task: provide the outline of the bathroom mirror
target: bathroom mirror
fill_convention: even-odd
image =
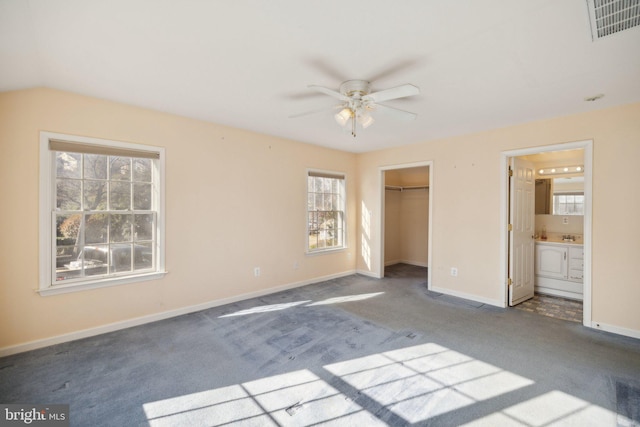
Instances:
[[[570,215],[584,215],[584,176],[574,176],[572,177],[558,177],[546,179],[536,179],[535,184],[535,214]]]

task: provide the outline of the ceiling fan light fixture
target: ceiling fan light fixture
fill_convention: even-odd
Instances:
[[[343,127],[347,125],[348,121],[352,118],[353,114],[352,110],[348,108],[343,108],[340,112],[335,115],[334,117],[338,124],[339,124]]]
[[[361,114],[359,117],[359,121],[364,130],[365,129],[368,128],[372,123],[373,125],[374,120],[372,116],[368,114]]]

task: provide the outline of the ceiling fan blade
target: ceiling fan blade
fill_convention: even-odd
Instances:
[[[396,119],[404,121],[408,121],[415,120],[417,116],[417,114],[380,104],[376,104],[374,108],[375,110],[385,114]]]
[[[368,81],[373,82],[383,79],[411,68],[420,65],[423,60],[422,56],[417,58],[409,59],[402,61],[395,61],[393,65],[385,69],[381,70],[372,76],[368,76]]]
[[[346,102],[349,98],[345,96],[339,92],[322,86],[314,85],[309,85],[308,88],[312,89],[325,94],[341,100]]]
[[[343,81],[348,80],[348,76],[345,76],[325,60],[320,58],[316,58],[314,59],[309,59],[305,61],[307,64],[323,73],[332,80],[339,81]]]
[[[326,113],[331,112],[343,107],[343,104],[338,104],[340,105],[335,105],[331,107],[325,107],[300,113],[294,114],[287,117],[289,118],[296,118],[311,115],[322,113]]]
[[[380,102],[404,97],[416,95],[420,93],[419,88],[411,84],[406,84],[400,86],[376,92],[367,95],[362,98],[365,100],[370,100],[374,102]]]

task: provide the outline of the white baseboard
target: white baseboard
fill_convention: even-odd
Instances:
[[[373,272],[365,270],[357,270],[356,273],[362,275],[378,279],[382,278],[377,274]]]
[[[538,293],[547,295],[558,296],[563,298],[575,300],[580,301],[584,300],[582,293],[578,293],[545,287],[539,286],[535,286],[534,289],[535,293]]]
[[[407,260],[401,260],[400,263],[408,264],[410,265],[427,268],[428,266],[428,264],[424,262],[419,261]]]
[[[502,301],[487,298],[479,297],[476,295],[455,291],[445,288],[434,287],[429,288],[430,292],[431,291],[440,293],[469,300],[498,307],[504,308],[504,305]]]
[[[422,267],[428,267],[428,263],[421,262],[419,261],[406,260],[400,259],[402,260],[396,260],[386,261],[385,263],[385,267],[401,263],[404,264],[412,265]]]
[[[603,322],[592,321],[591,326],[592,328],[597,329],[616,334],[630,337],[640,339],[640,331],[632,329],[625,328],[613,325],[604,324]]]
[[[354,270],[343,272],[279,286],[226,298],[210,301],[204,303],[125,320],[91,328],[19,344],[0,348],[0,357],[2,357],[37,349],[53,345],[90,337],[98,335],[145,324],[199,311],[248,299],[264,296],[282,291],[351,275],[357,272]]]

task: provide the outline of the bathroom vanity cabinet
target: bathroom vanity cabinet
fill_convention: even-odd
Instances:
[[[583,255],[583,245],[578,244],[554,242],[547,242],[537,241],[535,253],[535,291],[541,293],[554,295],[574,299],[583,300],[583,274],[584,270]]]

